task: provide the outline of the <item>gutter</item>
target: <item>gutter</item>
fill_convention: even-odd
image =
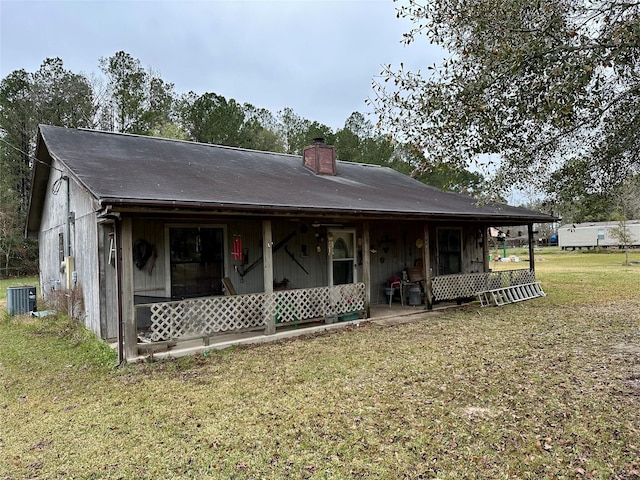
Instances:
[[[506,225],[514,222],[531,223],[550,223],[558,220],[554,217],[545,214],[533,215],[523,215],[504,213],[486,214],[455,212],[437,212],[427,213],[416,211],[407,211],[371,210],[326,207],[316,207],[237,204],[214,202],[210,203],[183,201],[174,201],[143,199],[101,198],[98,204],[107,211],[130,209],[160,209],[183,213],[187,211],[223,214],[256,215],[271,215],[276,214],[318,216],[357,216],[362,219],[395,220],[400,216],[404,219],[431,221],[486,221],[490,223],[502,222]]]

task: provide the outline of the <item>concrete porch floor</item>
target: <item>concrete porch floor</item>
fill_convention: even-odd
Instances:
[[[456,302],[435,304],[432,310],[427,310],[424,305],[409,306],[396,303],[388,304],[375,304],[370,307],[370,318],[328,324],[317,322],[296,326],[281,327],[272,335],[266,335],[261,331],[254,331],[238,333],[231,333],[209,337],[205,339],[201,338],[173,342],[163,347],[162,344],[138,344],[139,351],[148,350],[135,358],[129,360],[129,362],[137,362],[152,359],[159,359],[176,358],[210,350],[219,350],[238,345],[258,344],[272,342],[290,338],[343,328],[352,325],[357,325],[364,322],[370,322],[386,326],[412,322],[427,317],[440,315],[444,309],[459,307]]]

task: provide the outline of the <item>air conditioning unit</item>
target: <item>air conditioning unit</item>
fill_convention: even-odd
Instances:
[[[15,315],[26,314],[37,310],[36,299],[36,287],[32,286],[25,286],[21,287],[7,287],[7,310],[10,315]]]

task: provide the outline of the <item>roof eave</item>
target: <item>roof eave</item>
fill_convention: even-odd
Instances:
[[[26,238],[38,238],[38,235],[42,218],[42,212],[46,193],[46,189],[51,171],[52,158],[49,154],[40,130],[38,130],[35,159],[31,174],[31,188],[24,233]]]
[[[401,217],[406,219],[444,221],[458,221],[488,223],[500,225],[539,223],[550,223],[557,220],[553,217],[546,215],[511,215],[507,213],[465,213],[404,211],[394,211],[375,209],[341,208],[331,208],[296,206],[250,204],[188,201],[174,201],[146,199],[101,198],[98,203],[101,208],[113,211],[124,210],[132,211],[136,209],[175,211],[205,211],[228,214],[252,214],[260,216],[275,215],[302,215],[306,216],[321,215],[333,215],[375,219]]]

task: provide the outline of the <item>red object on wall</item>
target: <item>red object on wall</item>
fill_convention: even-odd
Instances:
[[[242,241],[240,236],[236,236],[234,241],[233,248],[233,256],[234,260],[241,260],[243,256],[242,251]]]

